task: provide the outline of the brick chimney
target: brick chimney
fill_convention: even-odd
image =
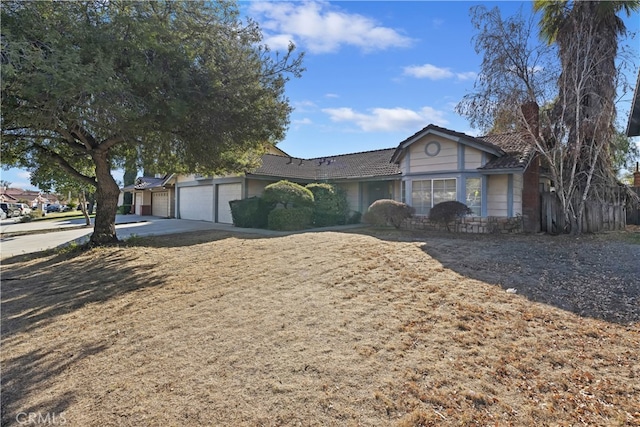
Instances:
[[[521,109],[524,119],[532,131],[534,136],[539,136],[539,108],[538,104],[534,101],[529,101],[521,105]]]
[[[637,162],[636,165],[636,170],[633,174],[633,187],[639,187],[640,189],[640,162]]]

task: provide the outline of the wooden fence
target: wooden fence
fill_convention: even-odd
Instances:
[[[625,199],[621,197],[612,197],[609,202],[603,202],[587,201],[585,204],[585,210],[582,221],[582,228],[583,232],[594,232],[618,230],[624,229],[626,225],[627,216],[626,212]],[[541,231],[553,234],[563,233],[565,229],[565,220],[560,201],[556,193],[545,192],[541,194]],[[578,206],[579,198],[574,198],[574,206]]]
[[[640,225],[640,206],[629,205],[631,206],[627,206],[626,219],[627,224]],[[640,187],[632,187],[631,190],[634,191],[640,198]]]

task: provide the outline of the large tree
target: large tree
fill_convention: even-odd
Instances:
[[[535,0],[534,9],[542,14],[540,22],[540,34],[547,43],[555,43],[558,47],[558,56],[562,71],[558,81],[558,98],[554,105],[551,118],[556,132],[552,135],[554,144],[559,146],[564,145],[568,154],[563,175],[564,187],[569,189],[566,200],[562,200],[572,232],[580,232],[586,201],[590,199],[602,202],[607,200],[616,184],[616,171],[614,167],[616,143],[616,132],[615,128],[617,91],[621,74],[615,62],[619,57],[619,37],[626,33],[624,22],[618,15],[622,13],[630,14],[639,9],[640,1],[559,1]]]
[[[476,84],[477,91],[466,96],[458,106],[458,111],[485,129],[510,130],[504,123],[512,124],[512,129],[520,131],[537,149],[549,171],[562,206],[568,231],[580,233],[587,200],[604,201],[611,193],[611,187],[615,185],[614,151],[621,146],[614,143],[615,102],[620,73],[615,63],[618,57],[618,37],[624,33],[624,25],[617,15],[620,11],[637,9],[638,2],[573,2],[541,1],[534,4],[543,12],[540,24],[545,43],[537,43],[531,39],[532,21],[524,19],[519,15],[503,20],[498,10],[475,9],[473,19],[477,29],[476,50],[483,55],[482,69]],[[549,53],[557,53],[556,61],[550,60]]]
[[[158,170],[211,174],[240,170],[252,164],[268,142],[273,144],[284,137],[291,109],[283,92],[289,75],[300,76],[302,56],[292,57],[293,46],[281,57],[261,45],[261,31],[255,23],[241,21],[236,3],[227,1],[143,1],[98,0],[77,2],[37,2],[5,1],[2,6],[2,164],[35,170],[44,164],[54,163],[72,178],[95,186],[98,207],[90,245],[108,244],[116,241],[115,218],[119,188],[111,174],[113,168],[121,166],[133,150],[140,164],[151,165]]]

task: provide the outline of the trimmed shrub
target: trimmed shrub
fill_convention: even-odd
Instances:
[[[269,185],[265,187],[263,195],[264,201],[268,203],[280,203],[285,209],[293,207],[312,207],[314,202],[314,197],[312,192],[299,184],[293,183],[286,180],[283,180]]]
[[[118,207],[117,212],[119,214],[130,214],[132,205],[128,204],[125,204]],[[73,209],[72,207],[71,209]]]
[[[275,209],[270,212],[268,216],[268,228],[272,230],[290,231],[301,230],[309,227],[312,220],[312,209],[308,207],[300,207],[302,208]]]
[[[447,231],[450,231],[449,224],[450,223],[457,218],[460,218],[473,213],[473,211],[463,203],[456,201],[446,201],[435,205],[430,211],[429,215],[429,219],[431,222],[438,223],[445,225]]]
[[[362,219],[362,215],[361,212],[357,211],[352,211],[349,215],[347,219],[347,224],[356,224],[360,223]]]
[[[268,224],[268,214],[275,208],[275,203],[271,203],[265,202],[261,197],[252,197],[247,199],[235,200],[229,202],[231,210],[234,226],[246,228],[266,228]]]
[[[382,199],[374,202],[369,207],[363,218],[365,223],[382,226],[390,224],[399,229],[403,220],[411,217],[415,213],[415,209],[407,204],[388,199]]]
[[[313,215],[312,221],[315,226],[320,227],[336,225],[342,225],[346,223],[349,208],[345,191],[333,185],[324,183],[313,183],[306,186],[313,194],[314,198]]]

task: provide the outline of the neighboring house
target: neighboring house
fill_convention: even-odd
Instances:
[[[124,187],[120,192],[133,192],[133,202],[130,213],[140,215],[151,215],[161,217],[175,217],[175,187],[176,179],[174,174],[168,175],[157,175],[153,177],[143,177],[137,178],[134,184]],[[122,202],[122,196],[119,201],[120,206]]]
[[[468,205],[477,217],[512,218],[522,216],[525,220],[525,230],[539,231],[539,195],[540,182],[538,161],[531,144],[519,133],[495,135],[477,138],[430,124],[393,148],[310,159],[295,158],[275,149],[263,156],[261,167],[243,174],[228,176],[205,177],[193,175],[171,175],[160,178],[143,178],[134,189],[136,196],[136,213],[147,214],[155,212],[153,194],[165,190],[170,201],[175,194],[174,211],[168,211],[166,216],[223,223],[232,223],[229,201],[261,195],[268,184],[284,179],[303,184],[314,182],[329,182],[345,190],[351,210],[364,212],[370,204],[379,199],[392,199],[404,202],[415,207],[417,216],[426,218],[433,205],[443,201],[456,200]],[[122,191],[132,191],[130,186]]]
[[[628,120],[626,135],[630,137],[640,136],[640,70],[639,70],[633,98]]]

